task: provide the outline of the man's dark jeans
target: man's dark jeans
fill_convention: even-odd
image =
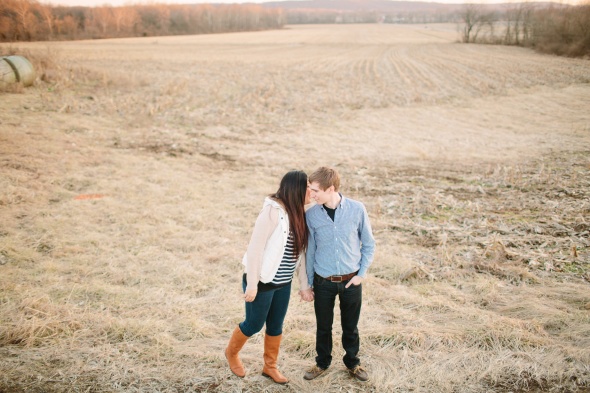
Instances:
[[[324,279],[316,274],[314,278],[314,306],[317,326],[316,337],[316,348],[317,354],[316,363],[321,369],[326,369],[331,365],[333,344],[332,337],[332,328],[334,316],[335,297],[338,296],[340,305],[342,333],[342,344],[346,353],[343,360],[347,368],[351,369],[360,364],[360,360],[357,356],[360,345],[358,327],[362,301],[362,285],[345,287],[348,281],[338,282],[332,282]]]

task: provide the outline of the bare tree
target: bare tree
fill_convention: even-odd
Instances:
[[[47,5],[39,5],[38,10],[39,14],[43,19],[46,25],[48,31],[49,37],[53,38],[54,34],[54,19],[55,19],[53,14],[52,7]]]
[[[16,30],[14,18],[10,15],[13,14],[10,0],[0,2],[0,39],[4,41],[5,40],[12,40]]]
[[[134,7],[126,6],[124,7],[116,7],[112,9],[112,18],[114,23],[115,29],[117,36],[124,35],[128,35],[132,32],[134,27],[139,21],[139,16],[137,12]]]
[[[76,39],[78,30],[78,23],[75,18],[71,15],[66,15],[60,20],[56,24],[56,29],[58,34],[64,36],[69,39]]]
[[[35,16],[32,12],[32,3],[27,0],[16,0],[13,4],[13,10],[16,15],[17,39],[26,40],[31,40],[34,36],[37,29],[37,20]]]
[[[504,43],[510,45],[525,45],[530,41],[531,22],[534,9],[532,4],[526,3],[520,3],[509,8],[506,12],[506,27]]]
[[[522,24],[522,40],[524,45],[530,45],[531,39],[531,33],[533,20],[534,18],[535,6],[531,4],[527,3],[522,4],[523,9],[522,16],[523,17]]]
[[[481,22],[483,13],[480,5],[472,4],[465,4],[462,9],[461,14],[461,20],[463,24],[462,31],[462,41],[466,43],[474,42],[481,28],[482,24]]]
[[[170,14],[170,8],[163,4],[147,4],[136,7],[140,18],[141,27],[143,35],[156,35],[169,34]]]
[[[108,6],[101,6],[92,9],[91,14],[91,20],[94,28],[98,30],[102,38],[107,37],[109,32],[109,28],[112,24],[113,16],[112,7]]]

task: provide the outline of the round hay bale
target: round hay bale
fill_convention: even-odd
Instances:
[[[32,65],[25,57],[19,56],[8,56],[2,58],[12,69],[16,78],[16,82],[19,82],[23,84],[23,86],[31,86],[34,82],[36,77],[34,69]]]
[[[4,62],[4,58],[0,58],[0,82],[3,84],[15,83],[16,81],[16,76],[10,64],[5,61]]]

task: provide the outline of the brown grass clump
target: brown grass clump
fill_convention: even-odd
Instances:
[[[454,44],[453,25],[412,26],[374,25],[296,26],[280,32],[84,42],[21,44],[35,58],[55,53],[57,75],[16,94],[2,93],[0,136],[0,392],[156,392],[364,391],[476,392],[584,392],[590,388],[589,314],[590,250],[588,226],[590,175],[587,61],[539,55],[517,48]],[[350,379],[341,363],[340,325],[334,325],[334,363],[325,375],[310,383],[301,377],[315,358],[315,322],[312,305],[298,301],[295,284],[278,365],[291,382],[283,388],[262,377],[262,334],[254,335],[241,353],[248,373],[244,380],[232,377],[222,353],[231,332],[244,316],[240,289],[241,259],[264,196],[273,191],[283,173],[296,167],[310,172],[320,165],[336,165],[343,176],[342,193],[366,203],[377,242],[377,254],[364,287],[360,356],[372,379],[365,385]]]

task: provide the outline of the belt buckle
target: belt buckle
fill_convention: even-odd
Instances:
[[[331,279],[332,282],[342,282],[343,280],[343,276],[332,276]]]

